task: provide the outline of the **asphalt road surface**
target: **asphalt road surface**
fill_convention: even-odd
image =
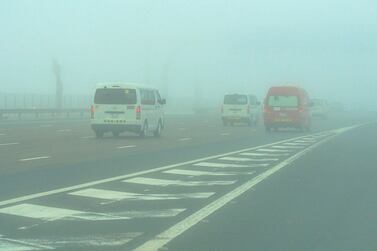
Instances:
[[[265,134],[262,125],[251,127],[240,125],[224,128],[216,116],[176,116],[167,118],[167,125],[162,137],[141,139],[129,133],[118,138],[106,137],[100,140],[94,138],[87,121],[60,121],[16,122],[0,124],[0,251],[19,250],[309,250],[377,250],[375,236],[376,230],[377,200],[375,194],[377,188],[376,123],[369,117],[344,116],[325,120],[314,120],[312,131],[303,133],[287,130]]]

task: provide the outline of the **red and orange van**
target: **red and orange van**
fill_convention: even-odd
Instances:
[[[264,101],[264,123],[266,131],[270,131],[272,129],[276,130],[280,128],[296,128],[300,130],[309,130],[311,126],[311,117],[310,106],[311,106],[309,97],[306,91],[300,87],[290,86],[276,86],[270,88]]]

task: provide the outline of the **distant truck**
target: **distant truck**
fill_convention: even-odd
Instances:
[[[292,86],[276,86],[270,88],[264,101],[264,110],[263,115],[265,128],[268,133],[273,129],[277,130],[280,128],[296,128],[302,131],[308,131],[311,127],[311,110],[310,108],[311,104],[308,93],[303,88]]]
[[[245,123],[250,126],[254,126],[258,123],[260,116],[261,110],[260,103],[254,95],[243,94],[239,94],[226,94],[224,97],[222,106],[221,111],[222,121],[224,126],[232,125],[235,123]]]

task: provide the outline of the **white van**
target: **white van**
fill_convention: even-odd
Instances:
[[[324,119],[328,118],[329,108],[329,106],[326,100],[324,99],[320,99],[316,98],[311,100],[312,108],[311,106],[312,116],[314,117],[318,117]]]
[[[155,137],[159,137],[164,126],[164,111],[163,107],[166,102],[160,95],[158,90],[147,86],[143,86],[135,84],[121,83],[108,83],[104,84],[99,84],[95,90],[91,112],[91,127],[94,131],[97,137],[100,138],[107,132],[111,132],[115,138],[121,133],[127,131],[133,132],[138,134],[142,137],[146,136],[149,132],[153,132]]]
[[[241,122],[246,123],[251,126],[252,125],[256,125],[258,122],[260,117],[261,111],[260,103],[254,95],[238,94],[226,94],[224,98],[221,111],[222,115],[222,119],[224,126],[231,125],[234,123]]]

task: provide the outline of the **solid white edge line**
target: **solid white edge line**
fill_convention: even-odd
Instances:
[[[324,143],[335,137],[345,131],[341,131],[314,144],[283,161],[266,171],[255,177],[228,193],[209,204],[198,211],[187,217],[173,226],[161,233],[156,236],[135,249],[133,251],[157,251],[168,243],[172,240],[210,215],[247,191],[281,169],[289,165],[296,160],[315,148]],[[348,129],[355,128],[353,127]]]
[[[142,175],[165,170],[177,167],[191,164],[202,161],[223,157],[230,155],[267,147],[277,144],[279,144],[302,138],[308,136],[307,135],[303,136],[300,136],[287,139],[276,142],[269,143],[269,144],[252,147],[217,155],[209,156],[202,158],[160,167],[150,169],[134,173],[117,176],[76,185],[73,186],[60,188],[38,193],[26,195],[2,201],[0,201],[0,206],[2,206],[42,197],[55,194],[67,192],[84,188],[96,185],[114,181],[125,179]],[[328,130],[331,132],[337,131],[336,130]]]

